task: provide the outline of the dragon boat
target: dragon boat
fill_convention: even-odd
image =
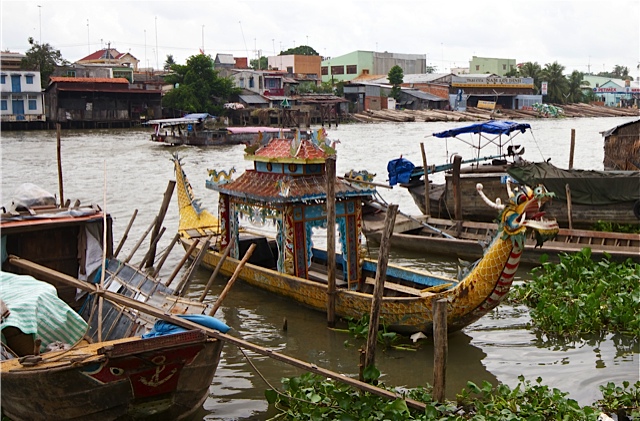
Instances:
[[[180,160],[175,154],[174,160],[179,212],[179,231],[181,242],[194,258],[201,254],[202,244],[209,244],[202,254],[202,265],[228,276],[234,273],[244,252],[253,242],[258,246],[238,274],[238,278],[249,284],[287,298],[312,309],[326,311],[328,303],[328,281],[327,252],[313,246],[314,228],[327,228],[327,193],[329,180],[334,185],[336,225],[340,252],[336,256],[335,314],[339,317],[357,319],[370,313],[376,276],[377,262],[366,258],[362,230],[363,202],[376,192],[371,185],[338,177],[328,180],[326,162],[336,154],[324,135],[315,133],[307,139],[272,139],[268,144],[245,148],[245,159],[253,162],[253,167],[234,179],[217,177],[217,183],[207,179],[206,186],[218,193],[218,217],[207,211],[195,197]],[[407,334],[432,331],[432,304],[435,299],[446,299],[448,303],[447,323],[449,332],[461,329],[477,320],[499,304],[511,287],[524,247],[526,230],[536,230],[541,243],[557,234],[558,228],[556,221],[543,219],[538,209],[554,195],[542,187],[522,187],[509,192],[510,200],[503,204],[488,201],[500,215],[500,228],[484,255],[459,280],[389,264],[387,268],[380,314],[381,320],[389,330]],[[276,229],[274,239],[242,229],[241,220],[258,223],[273,222]]]

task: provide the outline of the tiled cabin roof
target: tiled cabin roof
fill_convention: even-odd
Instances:
[[[230,196],[269,203],[292,203],[313,200],[326,200],[327,174],[316,176],[293,176],[285,174],[259,172],[255,170],[247,170],[242,175],[232,182],[213,187],[213,189]],[[362,196],[370,196],[374,191],[370,187],[351,185],[336,178],[335,185],[335,192],[336,198],[342,198]]]
[[[255,161],[270,161],[300,163],[323,163],[328,156],[321,148],[313,143],[309,140],[305,139],[299,141],[299,145],[295,149],[295,140],[278,138],[272,140],[266,145],[257,150],[253,156],[248,156],[247,159],[252,159]]]

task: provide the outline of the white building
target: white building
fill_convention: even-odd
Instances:
[[[44,98],[44,93],[41,87],[41,76],[39,71],[29,71],[7,70],[2,69],[0,72],[0,113],[2,122],[12,122],[45,121]]]

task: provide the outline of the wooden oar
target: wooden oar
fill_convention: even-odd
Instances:
[[[404,399],[409,407],[422,411],[426,409],[426,404],[410,399],[404,398],[400,395],[348,377],[342,374],[318,367],[314,363],[310,363],[276,352],[271,349],[265,348],[206,327],[177,316],[168,314],[146,303],[139,302],[131,298],[106,290],[99,289],[96,285],[85,282],[27,260],[11,255],[8,259],[9,263],[16,267],[23,269],[33,276],[37,276],[41,280],[61,282],[103,297],[115,303],[123,305],[185,328],[204,331],[210,337],[221,340],[268,357],[334,380],[387,399]]]

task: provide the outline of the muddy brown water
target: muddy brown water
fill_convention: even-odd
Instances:
[[[135,209],[139,212],[121,255],[126,256],[158,213],[168,181],[174,178],[171,155],[178,154],[196,195],[208,209],[215,213],[217,209],[217,195],[204,187],[208,169],[235,169],[241,172],[252,164],[244,159],[243,146],[201,147],[170,147],[150,142],[151,129],[63,131],[61,148],[65,198],[103,205],[114,218],[114,238],[118,243]],[[529,316],[527,309],[503,304],[479,321],[450,336],[447,372],[447,396],[452,399],[469,381],[499,383],[516,386],[519,374],[532,381],[541,376],[544,383],[568,393],[583,405],[590,404],[601,396],[597,387],[608,382],[637,381],[639,371],[639,344],[637,338],[614,335],[565,343],[538,336],[528,328]],[[259,345],[346,375],[358,375],[358,349],[364,343],[342,332],[327,329],[325,315],[294,304],[238,281],[216,315],[232,327],[231,334]],[[424,143],[429,163],[444,163],[452,153],[469,154],[469,147],[427,136],[432,133],[466,123],[393,123],[345,125],[327,130],[331,139],[338,140],[337,173],[341,174],[353,169],[365,169],[377,174],[374,182],[386,183],[386,162],[401,155],[421,166],[420,142]],[[300,370],[259,355],[226,346],[207,401],[193,419],[222,420],[264,420],[275,414],[264,398],[264,391],[271,386],[281,388],[281,378],[302,374]],[[526,147],[525,158],[531,160],[548,159],[558,167],[568,165],[571,129],[576,129],[575,167],[602,170],[603,142],[600,132],[634,119],[628,118],[584,118],[556,120],[531,120],[533,137],[524,134],[517,138]],[[29,181],[59,196],[56,156],[56,134],[53,130],[27,132],[5,132],[1,134],[2,205],[8,205],[17,186]],[[432,382],[433,346],[427,339],[417,351],[378,350],[375,361],[382,374],[381,381],[390,386],[413,387]],[[393,262],[455,277],[459,262],[449,259],[391,252]],[[403,212],[416,215],[418,211],[407,192],[397,187],[379,191],[388,203],[397,203]],[[178,214],[175,195],[164,220],[167,231],[157,249],[166,248],[177,228]],[[200,269],[189,293],[194,299],[199,296],[211,273]],[[160,274],[166,279],[183,255],[176,248]],[[218,281],[207,298],[213,301],[225,285]],[[531,277],[526,270],[519,270],[519,282]],[[132,261],[143,258],[140,250]],[[285,319],[289,329],[282,329]],[[106,206],[103,200],[106,184]]]

